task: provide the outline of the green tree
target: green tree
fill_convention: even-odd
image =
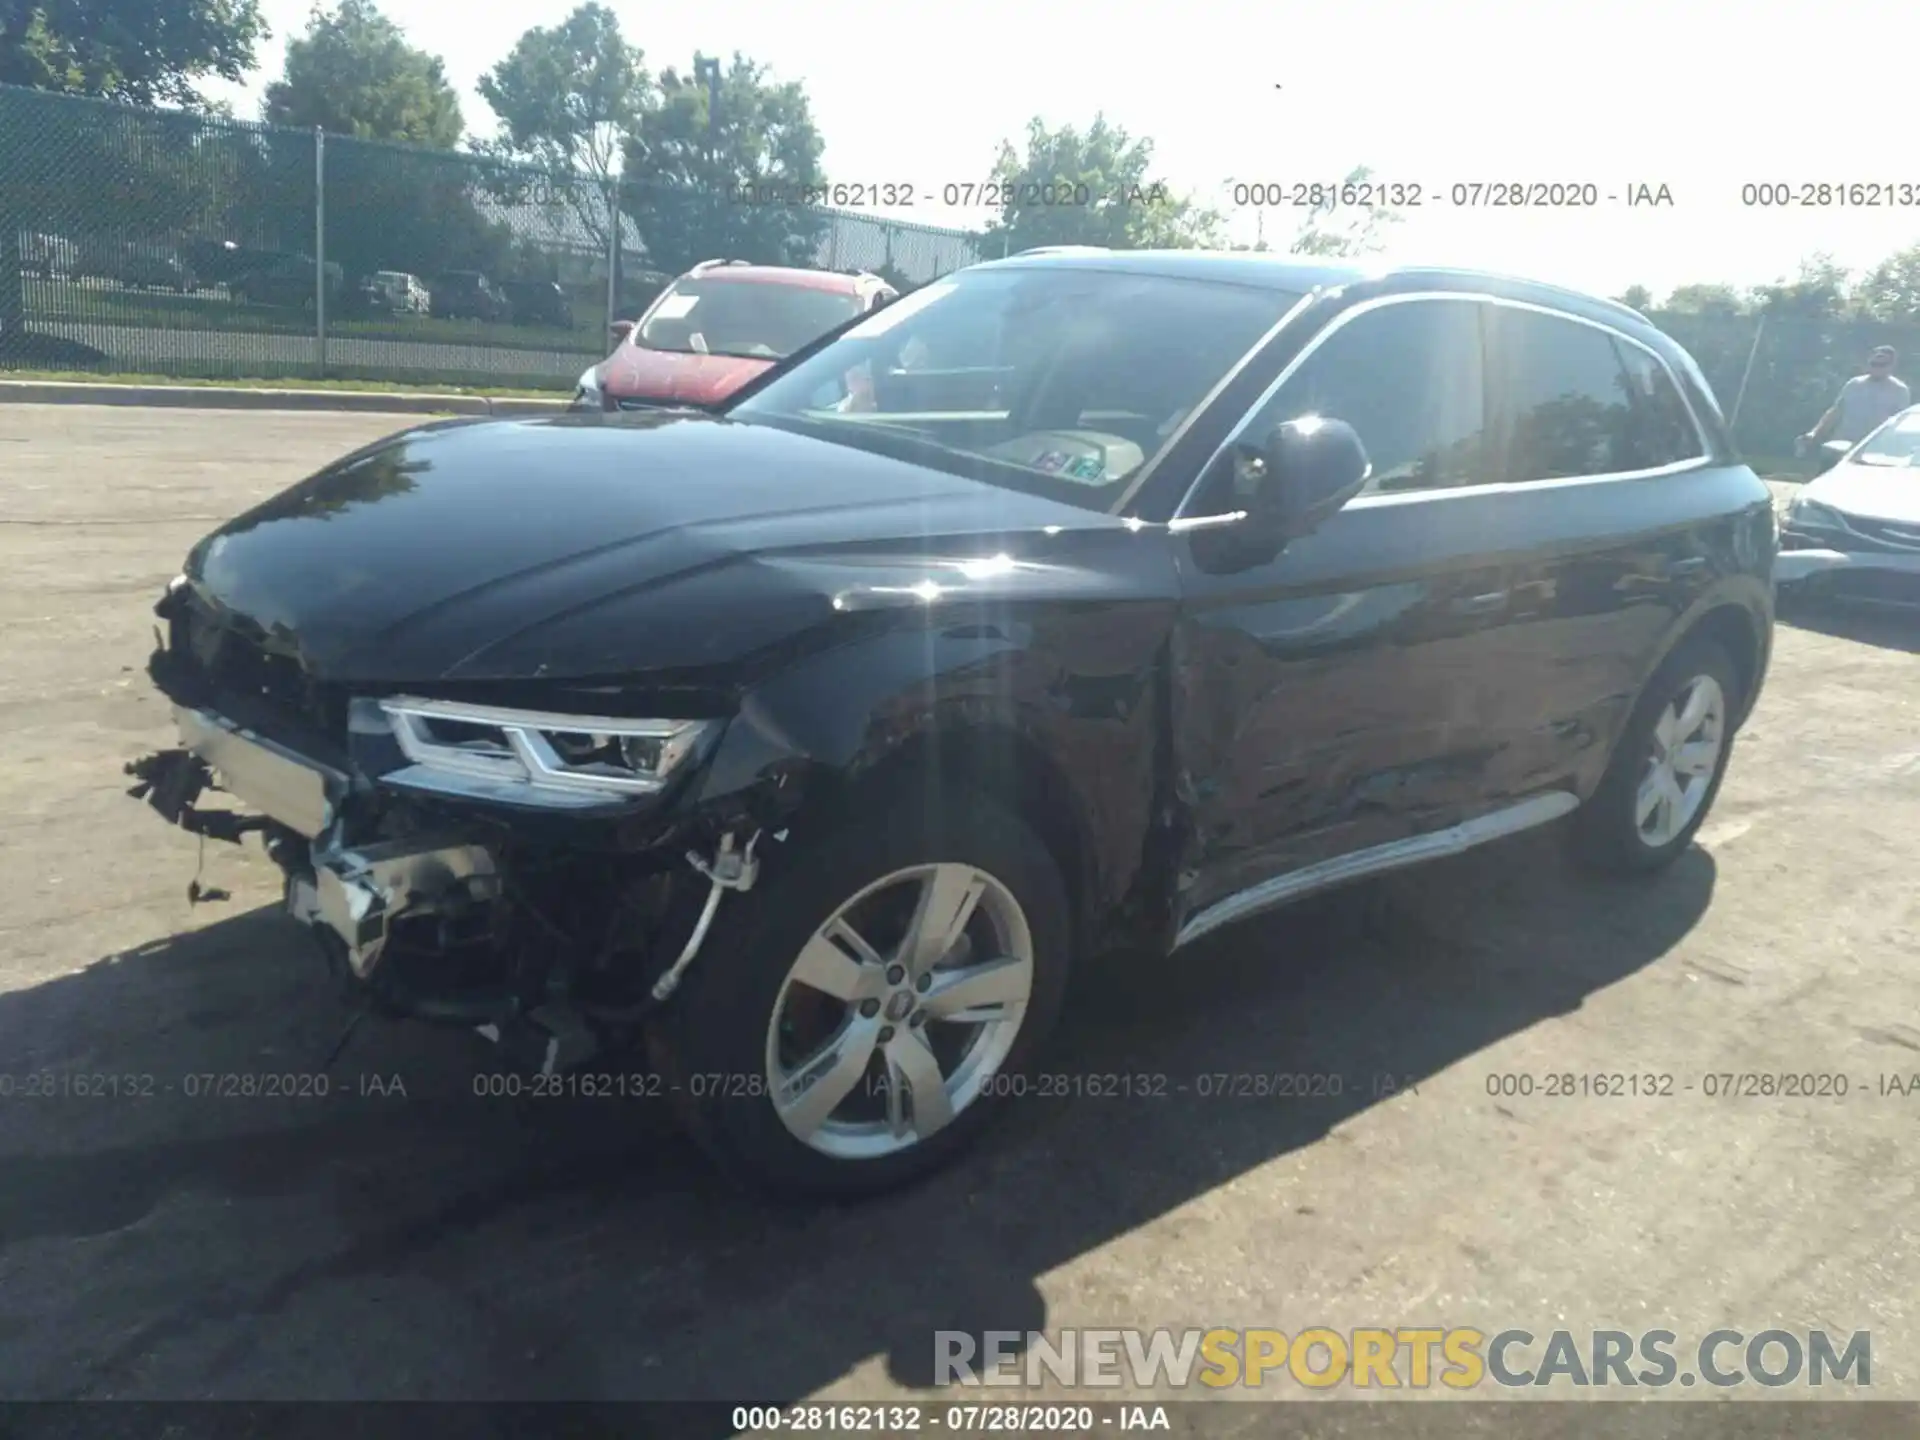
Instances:
[[[501,137],[478,148],[494,156],[585,180],[559,187],[568,218],[598,251],[605,251],[611,214],[605,198],[618,171],[623,147],[650,99],[650,82],[640,49],[625,42],[616,14],[596,0],[588,0],[557,26],[528,28],[503,60],[479,81],[477,89],[501,122]],[[489,189],[505,204],[525,204],[538,193],[552,194],[553,185],[532,185],[526,173],[501,168],[489,177]]]
[[[459,268],[500,273],[512,250],[506,226],[488,222],[475,206],[475,160],[452,150],[463,130],[460,107],[441,60],[409,44],[403,31],[368,0],[341,0],[333,11],[316,10],[304,35],[289,42],[284,77],[267,89],[265,119],[276,124],[321,129],[343,140],[326,149],[326,255],[349,275],[387,268],[432,276]],[[303,186],[311,205],[311,180]]]
[[[1802,259],[1793,277],[1753,287],[1748,303],[1758,319],[1747,348],[1753,358],[1738,421],[1743,442],[1764,453],[1782,453],[1790,447],[1792,438],[1813,423],[1858,358],[1859,340],[1851,340],[1849,272],[1824,253]]]
[[[478,92],[501,120],[502,136],[491,148],[496,154],[558,171],[587,173],[604,182],[615,174],[624,142],[647,105],[649,81],[640,48],[625,43],[617,16],[604,5],[589,0],[554,28],[532,27],[523,33],[510,53],[477,83]]]
[[[1816,254],[1801,261],[1795,278],[1755,287],[1752,299],[1754,306],[1772,318],[1806,321],[1839,320],[1849,309],[1849,272],[1825,254]]]
[[[304,35],[289,41],[283,77],[267,88],[263,118],[270,122],[364,139],[395,140],[450,150],[458,142],[464,128],[458,100],[440,59],[410,45],[400,27],[380,13],[371,0],[342,0],[332,13],[316,9]]]
[[[508,225],[488,220],[475,205],[476,180],[473,157],[456,152],[392,145],[339,143],[327,146],[326,256],[352,276],[389,268],[431,278],[453,270],[477,270],[498,278],[512,270],[513,236]]]
[[[1853,294],[1857,312],[1871,320],[1889,323],[1920,323],[1920,245],[1915,245],[1890,256],[1866,274]]]
[[[255,43],[268,33],[256,0],[0,0],[0,83],[121,100],[142,105],[165,103],[196,109],[201,103],[195,82],[210,75],[237,82],[252,68]]]
[[[196,83],[210,76],[239,81],[251,67],[255,43],[267,33],[255,0],[0,0],[0,83],[38,90],[151,105],[202,106]],[[115,174],[125,172],[116,150],[132,121],[119,113],[19,94],[0,104],[0,136],[4,136],[6,163],[0,163],[0,351],[25,357],[28,347],[21,233],[60,233],[54,220],[84,218]]]
[[[1655,307],[1655,300],[1650,290],[1644,286],[1636,284],[1628,287],[1616,299],[1621,303],[1643,314]]]
[[[1384,232],[1404,218],[1397,210],[1385,205],[1343,203],[1353,196],[1367,194],[1366,186],[1373,172],[1363,165],[1350,171],[1337,187],[1330,187],[1323,202],[1310,208],[1288,248],[1291,254],[1321,257],[1354,257],[1379,251],[1384,245]]]
[[[823,144],[802,84],[774,80],[768,69],[736,52],[726,65],[697,54],[691,75],[669,68],[658,78],[656,102],[642,111],[623,148],[622,204],[634,218],[651,265],[676,272],[709,257],[737,258],[772,264],[804,265],[815,263],[829,223],[824,213],[804,200],[824,183]]]
[[[1733,317],[1748,314],[1749,302],[1733,287],[1725,284],[1697,283],[1680,286],[1672,292],[1662,308],[1676,314],[1706,316]]]
[[[1152,141],[1133,137],[1100,114],[1083,132],[1070,125],[1050,130],[1038,116],[1029,122],[1023,153],[1004,141],[990,176],[1000,199],[999,213],[984,229],[980,238],[981,254],[995,256],[1043,246],[1088,245],[1116,248],[1191,248],[1222,243],[1220,214],[1173,192],[1164,181],[1152,177]]]

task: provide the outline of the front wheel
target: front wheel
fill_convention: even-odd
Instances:
[[[725,1170],[759,1188],[848,1198],[890,1189],[942,1166],[983,1129],[1056,1020],[1064,996],[1070,930],[1064,885],[1048,849],[1023,821],[981,796],[945,794],[856,816],[833,831],[791,842],[805,849],[745,895],[731,896],[683,986],[649,1033],[650,1048],[691,1134]]]
[[[1723,645],[1700,636],[1682,643],[1650,680],[1623,733],[1604,779],[1574,819],[1576,853],[1600,870],[1644,874],[1666,867],[1686,849],[1712,807],[1731,755],[1739,692],[1737,672]]]

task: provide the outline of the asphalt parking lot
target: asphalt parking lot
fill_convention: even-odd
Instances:
[[[1576,880],[1538,835],[1255,921],[1169,966],[1127,960],[1080,976],[1055,1071],[1167,1076],[1159,1098],[1030,1099],[961,1167],[918,1191],[844,1211],[778,1209],[726,1190],[650,1104],[478,1098],[479,1041],[407,1027],[363,1025],[335,1067],[326,1099],[210,1098],[188,1077],[316,1071],[347,1018],[306,939],[276,915],[272,869],[253,853],[208,844],[201,879],[232,898],[189,908],[198,845],[123,796],[122,762],[171,739],[143,673],[156,595],[204,531],[405,417],[157,411],[0,405],[0,1173],[0,1395],[15,1398],[876,1399],[927,1394],[935,1329],[1469,1325],[1482,1329],[1871,1330],[1873,1395],[1920,1400],[1920,882],[1920,621],[1863,616],[1780,630],[1772,677],[1701,844],[1653,886]],[[1707,1096],[1709,1075],[1845,1076],[1846,1097]],[[1340,1075],[1338,1097],[1200,1096],[1203,1076]],[[1671,1095],[1547,1097],[1545,1076],[1674,1076]],[[42,1075],[149,1077],[142,1095],[31,1095]]]

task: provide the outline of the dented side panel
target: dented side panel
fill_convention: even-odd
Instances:
[[[1508,560],[1479,533],[1445,533],[1443,506],[1352,508],[1292,544],[1272,564],[1235,574],[1212,574],[1205,531],[1194,534],[1181,559],[1188,604],[1175,644],[1173,709],[1177,786],[1193,823],[1182,844],[1175,904],[1183,919],[1221,898],[1275,875],[1340,854],[1404,838],[1476,795],[1499,749],[1499,678],[1488,669],[1502,617],[1475,602],[1504,588]]]
[[[1029,601],[1010,589],[891,609],[870,632],[791,666],[746,694],[690,804],[698,810],[750,796],[774,822],[808,804],[822,817],[838,813],[832,795],[879,771],[890,760],[928,742],[987,764],[1038,764],[1060,781],[1047,797],[1025,797],[1042,806],[1065,806],[1083,858],[1085,909],[1111,920],[1130,894],[1164,888],[1163,878],[1144,873],[1161,808],[1167,647],[1177,607],[1166,533],[1154,530],[1132,538],[1130,576],[1107,571],[1098,582],[1125,587],[1131,595],[1088,596],[1082,604]],[[1058,572],[1048,582],[1058,590],[1071,582]]]

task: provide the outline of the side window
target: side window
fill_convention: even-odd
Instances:
[[[1629,342],[1616,339],[1615,346],[1625,368],[1636,413],[1635,450],[1636,468],[1652,468],[1699,458],[1704,452],[1702,442],[1684,401],[1670,373],[1652,354]]]
[[[1497,422],[1493,479],[1515,483],[1598,475],[1643,468],[1636,443],[1636,418],[1628,377],[1607,331],[1548,314],[1496,305],[1489,314],[1489,404]]]
[[[1345,323],[1319,346],[1243,434],[1256,445],[1277,425],[1309,415],[1342,420],[1357,431],[1374,469],[1366,493],[1446,488],[1484,481],[1484,425],[1480,321],[1483,305],[1467,301],[1411,301],[1383,306]]]

